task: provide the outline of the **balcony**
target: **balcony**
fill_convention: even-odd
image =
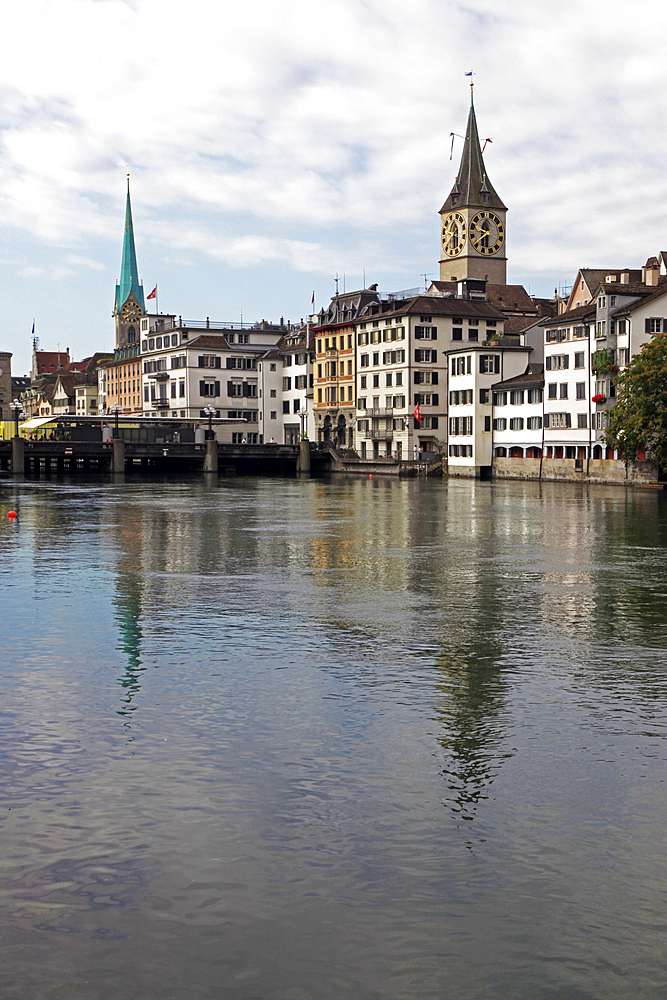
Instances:
[[[370,418],[389,417],[393,416],[393,407],[377,407],[372,409],[366,408],[365,411],[365,416]]]
[[[165,381],[169,379],[169,372],[166,370],[162,370],[158,371],[145,373],[149,379],[154,379],[158,381]]]
[[[393,430],[371,430],[369,431],[365,431],[364,435],[366,440],[388,441],[393,439]]]
[[[324,353],[326,358],[337,358],[339,353],[337,348],[330,349],[326,349]]]

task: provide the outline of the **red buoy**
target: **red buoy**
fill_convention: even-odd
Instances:
[[[16,517],[16,513],[14,510],[10,510],[8,513],[8,518],[11,519],[15,519]]]
[[[373,474],[370,474],[369,478],[371,479],[373,478]]]

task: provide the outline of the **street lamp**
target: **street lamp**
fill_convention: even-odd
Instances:
[[[306,429],[306,420],[308,412],[307,408],[303,408],[298,411],[297,415],[300,417],[301,427],[301,440],[305,440],[307,438]]]
[[[208,416],[209,424],[208,430],[206,435],[208,439],[212,439],[214,435],[212,429],[212,418],[218,414],[215,408],[210,406],[206,406],[203,412]]]
[[[10,403],[10,407],[14,413],[15,425],[15,436],[19,437],[19,417],[24,418],[23,407],[22,403],[16,398]]]
[[[109,407],[109,412],[115,414],[115,424],[114,437],[117,438],[119,437],[119,420],[120,406],[116,403]]]

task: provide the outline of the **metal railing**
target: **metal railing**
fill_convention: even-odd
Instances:
[[[393,436],[393,430],[370,430],[365,432],[365,439],[368,440],[384,440],[382,441],[392,440]]]
[[[393,407],[378,407],[374,408],[365,408],[365,416],[373,418],[392,416],[393,414]]]

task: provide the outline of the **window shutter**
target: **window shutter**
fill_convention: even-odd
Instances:
[[[570,413],[566,413],[568,414],[565,414],[565,421],[566,427],[570,428],[571,426],[571,417]]]
[[[438,383],[438,371],[433,371],[431,375],[431,384],[437,385]]]
[[[231,370],[234,366],[234,359],[230,358],[226,358],[226,368]]]
[[[227,383],[227,393],[228,397],[232,397],[234,395],[233,388],[233,384],[230,380]]]
[[[200,396],[204,397],[205,393],[205,384],[204,380],[200,380],[199,387],[200,385]]]
[[[242,396],[244,397],[248,397],[249,393],[249,386],[247,382],[242,383]]]
[[[569,366],[569,355],[564,355],[563,358],[563,368],[568,370]]]
[[[431,425],[433,429],[438,429],[438,417],[434,415],[431,419]]]
[[[650,319],[646,317],[645,322],[645,330],[646,334],[651,332],[650,325]]]
[[[198,360],[198,365],[199,369],[204,367],[204,357],[199,355]]]
[[[494,373],[499,375],[500,371],[500,357],[501,356],[497,355],[494,358]]]
[[[220,381],[216,379],[215,384],[215,397],[219,397],[221,393],[220,392]]]
[[[218,356],[216,356],[215,361],[215,368],[220,369],[221,367],[221,358]]]
[[[414,354],[415,362],[420,362],[422,359],[422,353],[420,349],[415,349]]]
[[[416,371],[414,373],[414,384],[420,384],[420,372]]]
[[[436,339],[437,335],[437,329],[434,325],[432,328],[431,326],[431,337],[432,339]]]
[[[423,331],[423,327],[419,326],[415,326],[415,339],[422,339]]]
[[[437,406],[439,405],[439,396],[437,393],[432,395],[432,405]]]
[[[414,405],[416,406],[420,404],[421,402],[421,396],[419,393],[415,393],[414,396]]]
[[[545,359],[545,368],[547,371],[551,371],[552,367],[552,360],[551,356],[547,356]]]

